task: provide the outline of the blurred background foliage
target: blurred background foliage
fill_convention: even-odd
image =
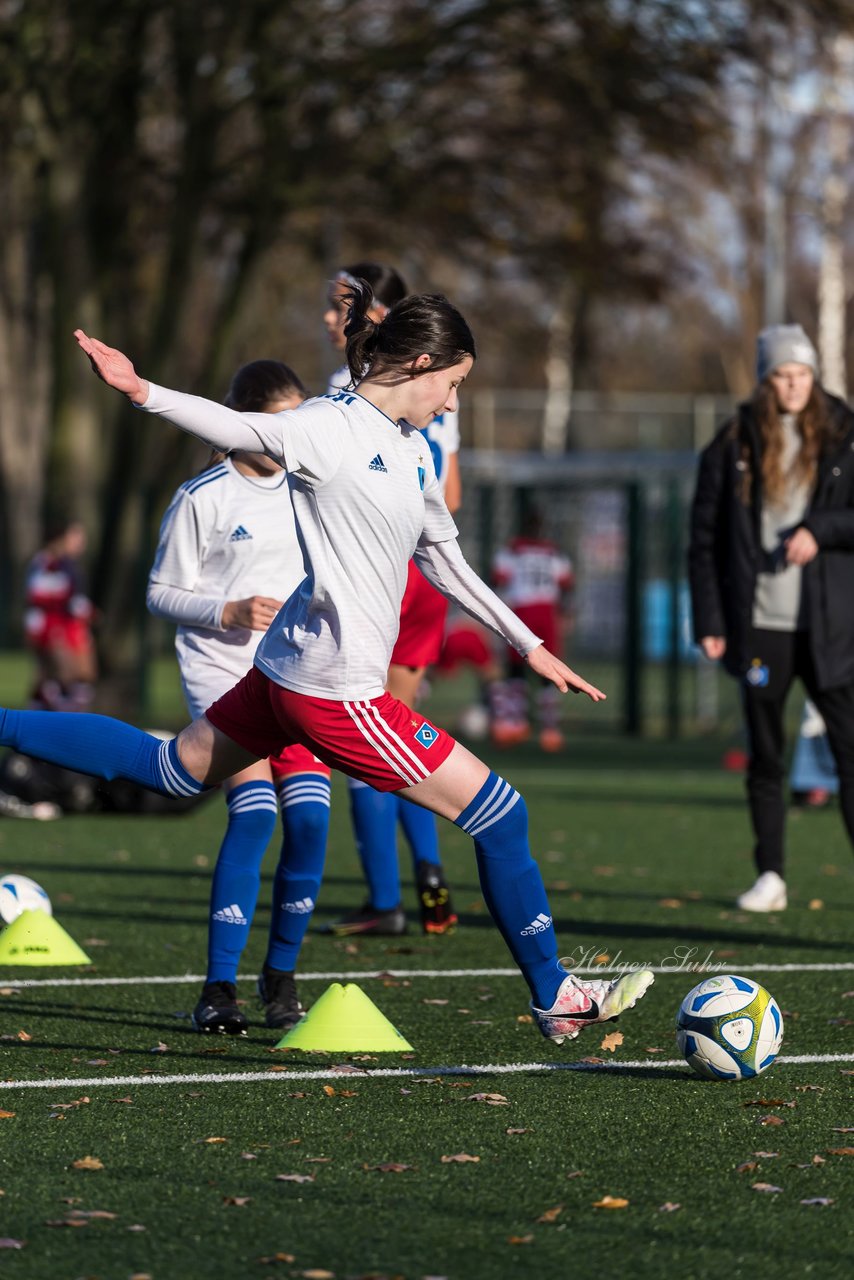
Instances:
[[[240,0],[121,1],[0,0],[0,209],[0,506],[5,642],[17,635],[21,573],[50,511],[71,510],[85,520],[93,542],[92,592],[104,614],[113,664],[122,663],[140,601],[142,561],[172,489],[205,457],[191,441],[146,422],[96,382],[70,336],[77,325],[125,350],[153,380],[220,398],[236,365],[260,355],[285,359],[319,392],[335,362],[319,324],[326,279],[342,261],[374,256],[397,262],[413,288],[446,291],[463,308],[479,338],[478,386],[700,391],[741,395],[750,387],[752,346],[767,300],[768,197],[770,180],[790,233],[784,250],[789,314],[813,329],[825,82],[834,38],[854,27],[852,0]]]

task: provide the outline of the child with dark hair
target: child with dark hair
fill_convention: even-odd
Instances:
[[[156,557],[148,582],[147,601],[150,612],[177,625],[175,645],[189,714],[196,717],[249,671],[263,634],[305,573],[295,527],[287,476],[279,463],[259,451],[234,450],[215,454],[211,465],[179,487],[164,517]],[[259,892],[262,862],[281,811],[283,838],[275,876],[268,948],[258,986],[267,1026],[287,1030],[303,1017],[294,975],[298,953],[315,904],[323,869],[329,821],[330,769],[312,753],[296,743],[223,779],[228,821],[212,880],[206,980],[193,1014],[193,1026],[200,1031],[245,1035],[248,1021],[237,1000],[237,968],[248,938]],[[291,369],[280,361],[258,360],[241,367],[233,377],[225,402],[234,411],[273,414],[295,409],[305,398],[305,388]]]
[[[534,672],[551,680],[563,692],[574,689],[597,702],[605,696],[548,651],[466,564],[457,542],[456,528],[440,494],[431,457],[420,432],[439,412],[456,410],[458,389],[474,365],[475,346],[463,317],[443,296],[404,299],[377,326],[368,319],[369,288],[353,285],[347,358],[358,382],[353,391],[321,398],[279,415],[236,413],[221,405],[158,387],[139,377],[127,357],[78,331],[77,339],[99,376],[138,405],[220,448],[260,451],[286,466],[306,570],[305,578],[286,602],[258,648],[252,671],[170,742],[161,742],[126,724],[106,718],[6,710],[0,717],[0,742],[60,762],[69,758],[99,776],[128,776],[170,793],[193,794],[298,741],[331,766],[446,817],[473,838],[483,897],[530,990],[534,1020],[544,1036],[559,1044],[591,1025],[611,1020],[636,1003],[653,981],[651,970],[630,971],[617,980],[583,980],[562,966],[545,887],[529,848],[526,804],[519,792],[448,734],[391,696],[384,687],[411,556],[442,591],[523,653]]]
[[[423,932],[439,936],[453,930],[457,920],[441,858],[435,815],[350,777],[348,787],[354,832],[368,890],[367,900],[328,928],[337,935],[368,934],[393,936],[405,933],[408,926],[402,900],[397,844],[398,823],[402,829],[411,852]],[[418,704],[426,670],[440,658],[448,603],[410,560],[397,640],[392,652],[386,687],[392,695],[413,708]],[[379,325],[391,309],[407,296],[406,285],[397,271],[387,264],[364,261],[340,269],[332,283],[324,319],[331,344],[343,353],[348,343],[344,331],[350,287],[359,279],[370,285],[373,297],[366,316]],[[439,413],[422,431],[431,453],[437,478],[448,509],[454,513],[461,503],[458,412]],[[353,372],[346,363],[331,376],[328,391],[349,387],[353,382]]]

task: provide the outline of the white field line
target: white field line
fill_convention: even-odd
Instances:
[[[367,971],[297,971],[297,977],[304,981],[350,981],[386,979],[508,978],[521,977],[518,968],[434,969],[387,969]],[[0,975],[0,988],[79,987],[167,985],[171,986],[204,983],[205,974],[184,974],[168,976],[20,978],[5,980]],[[643,965],[657,974],[685,976],[724,971],[738,974],[779,972],[783,973],[846,972],[854,971],[854,962],[796,963],[766,963],[725,966],[719,962],[712,964],[690,963],[665,965]],[[631,971],[641,965],[626,964],[615,966],[581,966],[572,970],[578,974],[599,974]],[[240,975],[238,981],[254,983],[257,975]]]
[[[680,1068],[691,1074],[683,1060],[645,1060],[592,1063],[583,1061],[551,1063],[533,1062],[526,1063],[423,1067],[361,1069],[348,1066],[313,1070],[200,1073],[79,1078],[73,1077],[15,1081],[9,1080],[0,1081],[0,1091],[12,1091],[20,1089],[66,1089],[186,1084],[254,1083],[269,1082],[288,1084],[295,1081],[375,1079],[416,1079],[420,1077],[480,1076],[511,1075],[536,1072],[571,1071],[617,1073],[642,1069],[667,1069]],[[854,1062],[854,1053],[779,1056],[777,1064],[806,1065]]]

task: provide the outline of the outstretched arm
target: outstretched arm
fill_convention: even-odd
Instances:
[[[183,430],[222,450],[241,449],[266,453],[280,463],[285,463],[282,439],[281,415],[257,413],[241,414],[212,401],[159,387],[138,375],[129,357],[77,329],[75,336],[80,347],[87,355],[96,374],[110,386],[128,396],[133,404],[166,419]]]
[[[541,641],[482,580],[465,560],[456,539],[451,539],[419,545],[414,557],[419,568],[435,587],[467,612],[517,649],[535,673],[549,680],[563,692],[583,692],[595,702],[604,700],[606,695],[590,684],[545,648]]]

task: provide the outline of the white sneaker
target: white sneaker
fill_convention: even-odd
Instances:
[[[787,895],[785,882],[777,872],[770,871],[761,874],[752,887],[740,895],[736,900],[736,906],[742,910],[761,913],[782,910],[787,908]]]
[[[530,1005],[535,1020],[543,1036],[561,1045],[566,1038],[574,1039],[585,1026],[612,1020],[631,1007],[640,999],[655,979],[651,970],[643,969],[625,974],[616,980],[584,980],[570,973],[561,984],[552,1008],[546,1011]]]

